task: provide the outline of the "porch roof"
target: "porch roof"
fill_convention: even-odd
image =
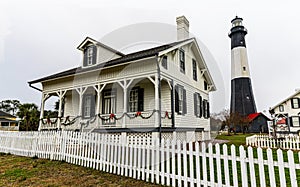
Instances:
[[[4,117],[11,118],[16,118],[16,116],[14,116],[8,113],[4,112],[0,110],[0,118],[6,118]]]
[[[74,68],[61,72],[48,76],[28,82],[29,84],[33,84],[45,81],[62,77],[67,76],[73,75],[77,73],[81,73],[90,71],[104,68],[109,67],[115,65],[121,65],[121,64],[136,60],[143,59],[141,58],[146,58],[160,54],[158,53],[177,45],[192,39],[194,38],[190,38],[188,39],[171,43],[162,45],[160,46],[144,50],[128,54],[116,59],[111,60],[103,63],[101,63],[95,66],[86,68],[82,68],[81,66]]]

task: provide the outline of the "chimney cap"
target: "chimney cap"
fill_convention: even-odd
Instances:
[[[183,15],[176,18],[176,20],[177,24],[182,22],[186,24],[188,26],[189,26],[189,22],[187,18]]]

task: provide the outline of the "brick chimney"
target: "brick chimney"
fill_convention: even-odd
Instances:
[[[177,26],[177,39],[178,41],[182,40],[190,38],[189,37],[189,22],[186,18],[185,16],[181,16],[176,18]]]

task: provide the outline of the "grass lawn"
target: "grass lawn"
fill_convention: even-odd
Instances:
[[[0,186],[37,186],[41,187],[46,186],[114,186],[129,186],[127,187],[136,186],[158,186],[153,184],[152,184],[141,181],[115,175],[87,168],[66,163],[65,162],[53,161],[43,159],[39,159],[3,154],[0,153]]]
[[[231,133],[229,136],[226,132],[225,134],[217,135],[216,139],[226,140],[230,141],[226,144],[230,145],[233,144],[237,146],[244,145],[246,145],[246,137],[254,135],[255,134],[245,134],[239,133],[235,134]]]

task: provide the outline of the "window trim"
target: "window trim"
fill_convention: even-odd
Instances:
[[[128,99],[128,111],[131,112],[135,112],[139,111],[140,112],[144,111],[144,88],[142,88],[138,86],[139,87],[134,87],[129,90]],[[133,90],[137,90],[137,100],[135,101],[137,106],[136,105],[136,110],[132,110],[130,100],[132,91],[135,91]]]

